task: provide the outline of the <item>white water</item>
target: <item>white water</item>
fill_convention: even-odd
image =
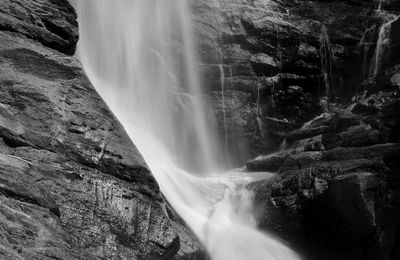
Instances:
[[[187,0],[86,0],[76,2],[80,26],[79,56],[89,78],[99,93],[120,121],[148,164],[164,195],[204,245],[213,260],[235,259],[264,260],[290,260],[298,258],[293,252],[277,240],[257,230],[252,210],[253,194],[242,187],[255,179],[242,173],[215,174],[218,170],[218,141],[214,137],[206,105],[202,99],[201,86],[195,64],[196,60],[191,30],[191,20]]]
[[[398,19],[398,16],[394,16],[389,18],[389,21],[388,21],[380,26],[379,35],[376,46],[370,66],[370,71],[369,76],[372,77],[376,77],[380,71],[380,70],[383,66],[385,55],[390,49],[390,40],[392,23]]]
[[[363,56],[363,77],[364,79],[377,77],[386,64],[388,57],[390,53],[391,33],[392,25],[400,16],[396,15],[384,10],[382,7],[384,3],[391,3],[391,0],[376,0],[378,6],[376,10],[376,15],[385,21],[380,25],[377,41],[375,42],[370,39],[372,34],[376,29],[378,25],[374,25],[366,30],[363,35],[360,41],[359,45],[361,48]],[[368,59],[370,54],[370,47],[375,45],[372,57],[368,63]]]

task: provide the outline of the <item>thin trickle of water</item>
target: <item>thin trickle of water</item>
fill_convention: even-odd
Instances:
[[[225,89],[226,85],[226,78],[224,68],[228,67],[230,75],[229,76],[232,80],[232,70],[231,66],[224,63],[223,43],[222,34],[222,15],[221,6],[218,0],[212,0],[212,7],[213,11],[216,15],[215,16],[216,30],[217,39],[215,42],[215,49],[217,53],[217,63],[220,71],[220,75],[221,95],[223,123],[224,131],[224,140],[225,154],[226,164],[231,165],[230,151],[229,147],[228,128],[227,124],[226,101]]]
[[[220,73],[221,93],[222,110],[223,114],[224,137],[224,139],[226,158],[226,159],[229,164],[230,159],[229,154],[228,132],[227,120],[226,115],[226,110],[225,91],[225,78],[224,65],[222,64],[219,65]]]
[[[252,209],[253,194],[243,187],[257,178],[241,173],[217,174],[220,149],[215,144],[219,143],[207,117],[207,106],[203,98],[197,68],[192,33],[190,13],[187,0],[121,0],[117,1],[103,0],[76,1],[80,27],[79,56],[86,72],[93,85],[122,124],[130,137],[143,156],[164,195],[205,247],[213,260],[264,260],[299,259],[296,255],[279,241],[257,230]]]
[[[288,150],[287,149],[288,145],[286,139],[287,138],[285,138],[280,145],[279,150],[280,152]]]
[[[373,25],[373,26],[367,29],[364,33],[359,43],[359,46],[361,50],[362,56],[362,75],[363,79],[365,79],[369,77],[369,65],[368,63],[369,59],[369,55],[371,48],[371,46],[375,44],[374,43],[370,41],[369,37],[372,32],[376,29],[376,25]]]
[[[378,0],[378,6],[377,10],[379,11],[383,9],[382,8],[383,0]]]
[[[256,109],[256,118],[258,129],[262,138],[265,138],[264,133],[263,124],[261,119],[262,117],[262,109],[260,103],[261,105],[261,92],[260,94],[261,85],[259,82],[257,85],[257,92]]]
[[[327,29],[323,24],[321,27],[320,39],[319,37],[320,43],[320,48],[321,70],[321,75],[324,85],[325,93],[327,100],[328,105],[328,109],[330,109],[331,93],[332,93],[331,84],[332,77],[334,76],[333,72],[334,62],[335,60]]]

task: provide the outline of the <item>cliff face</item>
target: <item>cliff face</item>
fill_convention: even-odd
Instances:
[[[199,250],[197,243],[163,198],[156,183],[142,158],[116,119],[98,95],[86,77],[77,58],[68,55],[74,53],[78,36],[78,30],[75,11],[65,0],[52,0],[18,1],[5,0],[0,2],[0,202],[0,258],[5,259],[158,259],[170,259],[189,255]]]
[[[240,0],[229,1],[219,0],[204,0],[194,2],[196,31],[202,63],[200,67],[203,72],[204,83],[217,113],[221,136],[226,136],[228,149],[233,161],[242,162],[252,156],[277,150],[288,132],[300,126],[328,109],[328,103],[334,103],[348,99],[359,90],[359,86],[368,76],[369,68],[378,38],[381,24],[386,23],[387,15],[377,11],[378,1],[302,1],[294,0],[272,1],[258,0],[254,1]],[[382,8],[395,12],[398,8],[396,1],[383,1]],[[397,57],[392,53],[393,58]]]
[[[196,27],[206,91],[217,112],[221,136],[227,137],[227,145],[231,158],[240,162],[252,156],[261,156],[247,163],[247,171],[276,172],[276,178],[249,185],[255,191],[260,219],[260,227],[281,237],[308,259],[399,259],[400,224],[398,213],[400,212],[399,145],[400,102],[399,93],[400,53],[399,1],[381,1],[381,10],[377,10],[380,1],[307,1],[285,0],[280,1],[206,0],[194,3]],[[277,150],[284,139],[280,153],[268,154]]]

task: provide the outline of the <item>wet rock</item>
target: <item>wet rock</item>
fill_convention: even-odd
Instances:
[[[250,171],[267,171],[274,172],[278,170],[285,161],[289,155],[286,153],[277,153],[279,154],[275,154],[264,156],[260,156],[253,160],[248,161],[246,164],[246,168]]]
[[[227,1],[202,0],[193,2],[196,42],[198,46],[201,63],[211,67],[216,64],[222,64],[224,68],[230,68],[231,73],[226,70],[225,89],[231,89],[235,92],[245,92],[251,94],[245,102],[252,107],[257,107],[260,112],[259,120],[262,125],[270,125],[270,117],[288,121],[285,127],[272,124],[268,131],[261,131],[256,127],[249,127],[240,136],[246,135],[249,139],[247,150],[252,151],[248,155],[265,154],[278,148],[271,139],[280,138],[323,112],[324,108],[320,97],[326,94],[325,85],[321,77],[320,36],[325,26],[333,54],[332,60],[335,60],[331,92],[337,95],[353,91],[361,80],[359,68],[360,58],[357,53],[359,49],[359,43],[366,29],[379,20],[373,11],[376,7],[373,2],[357,1],[319,1],[256,1],[251,2],[242,0]],[[212,92],[221,89],[221,78],[207,79],[215,73],[203,72],[203,76],[206,89]],[[235,101],[230,98],[242,94],[238,93],[234,95],[224,97],[227,104]],[[224,119],[232,126],[239,125],[233,118]],[[219,116],[217,124],[223,133],[223,122]],[[217,98],[211,93],[215,102],[220,103],[222,97]],[[260,141],[269,142],[268,146],[257,145]],[[214,72],[219,71],[214,66]],[[293,89],[300,87],[301,91]],[[234,139],[230,138],[232,144]]]
[[[286,141],[289,143],[299,140],[312,137],[317,136],[326,132],[328,128],[327,126],[319,126],[321,127],[309,128],[302,128],[289,132],[287,136],[286,137]]]
[[[364,146],[376,144],[380,142],[380,138],[379,133],[376,129],[374,129],[369,125],[360,125],[358,126],[353,126],[349,128],[345,131],[340,133],[327,133],[322,136],[322,141],[324,145],[327,149],[331,149],[337,147],[345,147]]]
[[[352,110],[353,113],[358,114],[373,114],[379,112],[379,110],[376,106],[369,104],[367,104],[357,103]]]
[[[326,94],[321,77],[320,39],[322,28],[326,27],[335,63],[331,93],[338,96],[351,95],[356,91],[361,80],[360,69],[359,43],[366,30],[374,24],[380,25],[382,19],[374,10],[377,4],[372,1],[316,1],[299,3],[291,1],[257,1],[250,3],[241,0],[231,1],[217,1],[205,0],[194,3],[196,26],[201,59],[204,64],[223,64],[226,80],[225,89],[233,89],[232,94],[224,96],[226,103],[235,103],[236,97],[241,96],[241,104],[248,104],[236,108],[234,113],[243,115],[239,117],[216,117],[221,134],[223,131],[223,120],[227,121],[230,129],[243,129],[236,134],[230,135],[229,142],[232,147],[236,137],[247,140],[240,145],[248,150],[248,155],[266,154],[277,149],[280,143],[287,134],[324,111],[324,105],[319,96]],[[361,120],[356,116],[352,115],[353,119],[349,118],[336,119],[330,130],[331,134],[322,136],[326,144],[328,139],[337,139],[338,134],[353,126],[361,124]],[[354,142],[347,140],[345,146],[367,143],[375,143],[377,131],[379,136],[379,142],[386,138],[385,127],[377,127],[373,125],[370,135],[364,131],[364,136],[358,136]],[[373,98],[365,102],[360,102],[353,107],[353,114],[368,115],[374,112],[378,113],[382,111],[382,104]],[[221,88],[220,75],[211,80],[207,80],[206,85],[214,91]],[[303,148],[312,151],[335,146],[324,147],[324,142],[317,141]],[[213,93],[213,102],[220,104],[221,95],[217,96]],[[377,32],[370,37],[371,42],[376,42]],[[329,126],[330,118],[326,123],[314,127]],[[385,82],[390,82],[395,72],[388,77]],[[245,114],[255,120],[246,120]],[[396,83],[390,83],[392,91]],[[228,73],[226,68],[230,68],[233,73]],[[205,77],[213,73],[205,73]],[[353,135],[350,130],[349,136]]]
[[[394,259],[387,254],[396,250],[395,236],[400,224],[394,211],[400,208],[398,165],[397,160],[399,147],[399,143],[387,143],[387,137],[382,137],[381,126],[390,123],[391,117],[380,119],[382,114],[370,113],[359,115],[341,111],[334,116],[324,116],[324,121],[319,118],[304,125],[299,131],[322,125],[327,127],[326,134],[294,142],[284,154],[284,160],[279,161],[278,175],[273,179],[252,184],[251,188],[256,192],[256,201],[263,210],[260,226],[278,235],[288,241],[309,259],[319,259],[323,257],[330,259],[363,259],[367,258],[378,259]],[[249,162],[259,165],[271,163],[273,156],[259,158]],[[387,100],[388,104],[396,103]],[[312,144],[316,144],[315,150]],[[365,123],[370,121],[371,125]]]
[[[285,162],[279,170],[279,175],[269,182],[261,182],[254,184],[252,188],[256,191],[256,200],[259,206],[264,208],[261,226],[283,237],[302,252],[310,259],[317,259],[324,254],[330,259],[338,257],[342,259],[361,259],[365,256],[379,256],[385,251],[381,250],[383,246],[379,239],[380,234],[385,234],[392,228],[378,229],[387,223],[385,219],[380,217],[383,209],[379,205],[384,198],[378,196],[380,190],[384,188],[388,164],[382,162],[382,157],[391,158],[398,149],[398,144],[386,144],[384,145],[370,146],[359,148],[340,148],[324,152],[289,154]],[[397,227],[399,223],[395,221],[390,223],[391,227]],[[280,219],[286,219],[282,223]],[[349,234],[348,230],[352,230]]]
[[[322,135],[321,135],[314,138],[310,138],[306,144],[304,146],[304,151],[320,151],[325,150],[325,148],[322,143]]]
[[[96,92],[86,77],[76,57],[64,55],[73,53],[77,39],[76,14],[65,0],[44,0],[40,1],[1,1],[0,16],[0,175],[0,258],[11,259],[144,259],[150,255],[152,259],[181,258],[193,254],[204,255],[195,239],[162,196],[158,186],[137,149],[132,143],[123,128]]]
[[[348,113],[346,114],[347,113],[341,114],[342,113],[335,115],[330,124],[328,130],[330,132],[341,132],[346,130],[351,127],[356,126],[361,124],[361,118],[356,115]]]
[[[273,58],[263,53],[256,53],[258,54],[254,54],[251,59],[250,57],[250,62],[256,74],[261,76],[274,76],[278,73],[279,65],[275,62]]]
[[[232,75],[233,90],[229,97],[224,96],[227,103],[235,100],[230,98],[245,95],[232,92],[245,92],[249,95],[241,100],[241,107],[229,107],[242,117],[227,117],[228,125],[233,128],[240,124],[249,141],[245,143],[254,156],[273,152],[265,144],[275,144],[270,140],[279,140],[278,145],[286,138],[286,151],[256,158],[247,162],[247,169],[255,171],[277,171],[277,176],[269,181],[262,181],[252,184],[261,213],[261,227],[273,232],[289,242],[309,259],[395,259],[399,254],[399,229],[400,190],[397,159],[400,125],[398,76],[400,72],[399,61],[399,37],[398,20],[392,23],[390,47],[390,57],[377,77],[366,80],[368,68],[379,34],[379,28],[387,15],[396,15],[397,1],[382,1],[382,8],[394,13],[376,12],[378,2],[372,0],[314,1],[214,1],[203,0],[196,3],[199,42],[203,64],[223,63],[225,67],[240,68],[246,63],[246,68],[241,75],[239,69]],[[321,45],[329,41],[332,67],[329,90],[321,75]],[[369,51],[363,52],[360,42],[364,35]],[[247,115],[253,117],[255,124],[244,124]],[[206,9],[209,14],[206,19],[201,19]],[[217,79],[212,86],[221,86]],[[237,140],[233,134],[228,142]],[[216,119],[221,126],[223,117]],[[368,28],[372,28],[369,33],[364,34]],[[277,145],[272,150],[279,150]]]

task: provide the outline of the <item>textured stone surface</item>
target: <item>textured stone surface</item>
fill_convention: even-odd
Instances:
[[[288,150],[267,156],[261,156],[247,163],[247,169],[251,171],[275,171],[279,174],[271,181],[262,181],[249,186],[255,191],[257,205],[264,210],[260,214],[260,226],[277,234],[289,242],[309,259],[395,259],[399,256],[397,239],[400,229],[399,215],[400,209],[400,184],[398,163],[400,147],[398,141],[390,142],[390,133],[395,131],[400,117],[400,109],[392,110],[399,99],[396,92],[384,101],[385,112],[359,115],[349,112],[354,104],[330,117],[329,121],[311,122],[298,131],[303,132],[307,129],[312,129],[321,124],[328,124],[327,128],[320,138],[321,146],[315,145],[309,150],[310,144],[319,140],[303,135],[304,140],[298,140],[289,145]],[[364,98],[358,101],[365,102]],[[395,122],[391,121],[396,117]]]
[[[254,1],[242,0],[202,0],[193,2],[195,13],[195,26],[202,66],[204,82],[216,111],[221,136],[225,135],[224,127],[228,124],[228,148],[234,161],[245,162],[251,156],[276,150],[289,131],[297,129],[304,123],[328,109],[325,95],[329,92],[332,103],[339,99],[346,99],[356,91],[364,79],[363,70],[363,51],[359,44],[367,29],[372,28],[367,35],[369,51],[366,55],[370,59],[375,48],[380,26],[386,17],[375,10],[378,5],[377,1],[343,1],[258,0]],[[332,70],[329,75],[331,88],[326,91],[321,66],[321,38],[324,34],[325,28],[331,45]],[[395,10],[396,3],[385,2],[383,8]],[[221,76],[224,80],[225,95],[222,94]],[[396,52],[397,41],[392,41],[392,49]],[[223,64],[223,75],[219,70],[217,64]],[[245,155],[237,151],[247,149]],[[238,97],[242,106],[236,106]]]
[[[195,2],[197,31],[204,82],[215,108],[222,136],[226,134],[222,127],[228,126],[228,150],[238,161],[249,158],[237,157],[236,150],[247,149],[247,155],[257,158],[246,162],[248,171],[275,171],[278,175],[273,179],[252,184],[260,212],[260,227],[270,231],[287,241],[307,259],[382,259],[386,260],[399,258],[400,238],[400,185],[398,161],[400,136],[399,71],[400,19],[395,20],[392,24],[389,41],[385,42],[382,65],[375,78],[368,75],[382,24],[400,14],[398,1],[382,1],[382,11],[377,11],[378,1],[347,0],[331,1],[315,0],[311,1],[289,0],[276,1],[216,0],[204,0]],[[326,88],[322,65],[324,59],[333,62],[328,77],[330,88]],[[270,154],[280,147],[284,151]],[[329,57],[320,54],[327,52]]]
[[[78,36],[75,12],[66,1],[43,0],[17,1],[6,0],[0,3],[0,197],[0,259],[165,259],[182,258],[197,254],[200,250],[199,245],[173,210],[164,200],[155,181],[141,156],[119,123],[98,95],[86,77],[77,59],[62,53],[73,53]]]
[[[17,32],[24,35],[29,38],[36,40],[46,46],[67,54],[74,54],[77,42],[79,37],[77,28],[76,13],[70,5],[67,0],[31,0],[27,1],[19,0],[3,0],[0,4],[0,29],[4,31]]]

